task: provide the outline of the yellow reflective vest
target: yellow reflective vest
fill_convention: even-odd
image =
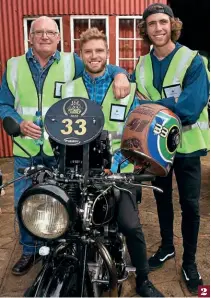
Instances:
[[[60,92],[62,84],[74,78],[75,70],[74,57],[72,53],[61,53],[61,59],[58,61],[54,61],[49,70],[43,86],[42,94],[38,94],[36,87],[34,83],[32,74],[31,72],[25,55],[9,59],[7,63],[7,80],[8,86],[15,99],[15,109],[24,120],[33,120],[34,117],[38,108],[38,101],[41,101],[41,108],[43,119],[49,107],[59,100],[61,96]],[[34,139],[28,137],[20,136],[14,139],[27,150],[32,156],[36,156],[40,150],[40,146],[36,145]],[[53,153],[49,142],[47,133],[44,131],[44,137],[43,150],[46,155],[53,156]],[[28,157],[19,147],[14,144],[13,147],[13,154],[17,156]]]

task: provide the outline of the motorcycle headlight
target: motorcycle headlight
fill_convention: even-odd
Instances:
[[[70,225],[74,222],[76,213],[76,209],[75,205],[72,201],[62,189],[57,186],[53,185],[39,185],[29,189],[25,191],[20,200],[18,206],[18,213],[19,219],[26,229],[32,234],[40,238],[47,239],[55,239],[62,236],[67,230]]]

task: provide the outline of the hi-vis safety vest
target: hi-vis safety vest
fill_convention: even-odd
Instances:
[[[162,90],[162,94],[159,93],[157,89],[153,85],[153,71],[151,58],[149,54],[140,57],[139,61],[136,68],[136,79],[138,91],[142,93],[145,97],[151,100],[155,101],[162,98],[169,97],[164,93],[169,88],[177,86],[182,89],[183,83],[184,78],[188,68],[191,65],[192,61],[197,54],[197,52],[191,50],[184,46],[182,46],[175,54],[172,59],[163,81]],[[192,125],[183,126],[183,130],[181,143],[178,147],[177,152],[182,153],[191,153],[198,150],[205,149],[209,150],[209,146],[210,140],[209,131],[208,116],[207,107],[205,107],[199,117],[196,123]]]
[[[205,56],[200,54],[200,56],[201,56],[205,66],[208,77],[209,81],[210,79],[210,73],[208,67],[208,58]]]
[[[43,119],[50,106],[51,106],[61,98],[61,85],[66,82],[73,79],[75,74],[75,68],[74,57],[72,53],[61,53],[61,59],[59,61],[54,61],[49,70],[43,86],[42,94],[39,95],[33,80],[33,75],[31,72],[25,55],[12,58],[7,62],[7,81],[9,89],[15,98],[15,102],[14,106],[19,115],[25,120],[33,120],[34,117],[38,108],[38,102],[40,102],[40,106]],[[22,146],[33,156],[37,155],[40,150],[40,146],[36,145],[34,139],[27,137],[21,136],[14,139]],[[53,153],[49,142],[47,133],[44,131],[44,139],[43,150],[46,155],[53,156]],[[13,154],[17,156],[28,157],[19,147],[14,144],[13,147]]]
[[[112,86],[112,83],[109,87],[102,103],[102,109],[105,119],[104,130],[107,130],[111,139],[112,155],[120,148],[122,131],[125,123],[125,120],[131,107],[133,103],[136,91],[136,84],[131,82],[131,91],[129,95],[124,98],[117,101],[114,97]],[[89,99],[89,95],[88,94],[82,78],[77,78],[79,79],[67,83],[62,86],[62,98],[75,97],[81,97]],[[115,107],[118,109],[121,105],[122,107],[121,111],[122,115],[122,119],[120,120],[115,119],[115,115],[112,116],[115,111]],[[121,168],[121,172],[133,172],[133,165],[129,163],[129,165],[122,169]]]

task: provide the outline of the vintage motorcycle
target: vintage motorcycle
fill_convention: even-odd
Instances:
[[[19,145],[31,159],[31,167],[18,170],[23,174],[19,179],[33,178],[33,185],[24,192],[20,199],[17,210],[18,219],[28,232],[42,242],[39,252],[42,257],[42,268],[32,285],[26,291],[24,296],[29,297],[94,297],[107,296],[116,297],[121,296],[122,283],[127,279],[129,271],[135,271],[126,261],[126,249],[123,235],[119,232],[115,217],[118,200],[121,200],[121,191],[127,191],[127,185],[137,183],[139,187],[149,187],[161,191],[150,185],[143,185],[142,181],[152,181],[155,177],[152,173],[126,174],[120,173],[107,175],[104,170],[110,168],[111,161],[109,132],[103,130],[104,124],[104,117],[100,106],[86,99],[73,97],[61,100],[56,103],[47,111],[44,123],[57,164],[56,168],[47,168],[42,165],[34,166],[33,159],[27,151]],[[3,120],[3,127],[17,145],[17,141],[13,138],[20,135],[20,127],[12,118],[8,117]],[[15,181],[14,180],[4,183],[3,188]]]

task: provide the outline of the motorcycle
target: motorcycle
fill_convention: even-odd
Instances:
[[[108,131],[104,131],[104,117],[100,106],[89,100],[76,97],[61,100],[50,107],[45,116],[44,124],[57,164],[56,168],[47,168],[42,165],[33,166],[33,157],[14,138],[20,135],[20,127],[12,118],[6,117],[3,121],[4,130],[12,137],[14,143],[21,148],[31,158],[31,167],[18,169],[22,176],[3,184],[4,188],[15,181],[22,179],[32,178],[33,184],[24,192],[19,201],[17,212],[19,223],[32,235],[42,242],[39,253],[42,257],[42,268],[32,285],[25,292],[24,297],[98,297],[105,296],[116,297],[121,296],[122,284],[128,277],[129,272],[135,269],[126,263],[126,248],[123,235],[119,232],[116,220],[117,202],[121,199],[119,191],[127,191],[127,185],[135,185],[140,187],[149,187],[158,191],[162,190],[142,182],[154,180],[155,175],[148,173],[128,173],[106,174],[104,169],[109,169],[111,164],[110,141],[110,135]]]

